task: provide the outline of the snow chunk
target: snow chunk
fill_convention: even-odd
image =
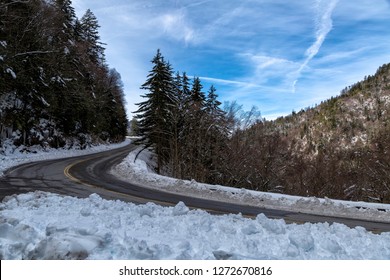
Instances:
[[[304,252],[308,252],[314,249],[314,239],[309,231],[294,231],[289,234],[289,238],[290,242],[298,248],[301,248]]]
[[[52,232],[45,238],[39,242],[33,250],[29,251],[26,255],[27,259],[35,259],[58,260],[70,259],[77,260],[86,259],[91,251],[100,245],[103,241],[100,237],[94,236],[84,236],[79,233],[72,233],[67,229]]]
[[[172,212],[174,216],[179,216],[187,214],[190,210],[189,209],[183,202],[179,202],[173,209]]]

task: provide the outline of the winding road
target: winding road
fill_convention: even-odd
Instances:
[[[373,222],[364,220],[331,217],[298,213],[287,211],[268,209],[210,200],[187,196],[180,194],[174,194],[133,184],[119,179],[108,172],[112,167],[121,162],[135,146],[131,144],[124,147],[95,154],[63,159],[59,159],[28,163],[9,169],[0,180],[0,200],[9,195],[23,193],[38,190],[79,197],[87,197],[92,193],[96,193],[106,199],[117,199],[128,202],[139,203],[153,202],[163,205],[174,205],[181,201],[191,208],[200,208],[214,214],[241,213],[246,216],[252,217],[262,213],[270,218],[283,219],[287,222],[293,222],[297,223],[312,222],[342,223],[350,227],[362,226],[371,231],[376,232],[390,231],[390,223]]]

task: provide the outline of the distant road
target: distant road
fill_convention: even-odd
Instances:
[[[252,217],[262,213],[270,218],[283,219],[287,222],[303,223],[308,222],[315,223],[319,222],[342,223],[351,227],[362,226],[371,231],[378,232],[390,231],[390,223],[373,222],[355,219],[338,218],[316,215],[305,214],[287,211],[266,209],[260,207],[248,206],[209,200],[177,194],[173,194],[158,190],[142,187],[119,179],[108,172],[111,168],[122,161],[135,146],[131,144],[124,147],[95,154],[63,159],[49,160],[24,164],[8,170],[0,180],[0,200],[9,195],[39,190],[84,198],[95,192],[105,199],[118,199],[124,201],[138,203],[154,202],[163,205],[175,205],[182,200],[188,207],[204,209],[214,214],[239,213]]]

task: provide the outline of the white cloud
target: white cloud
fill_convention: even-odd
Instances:
[[[316,21],[316,40],[314,44],[306,51],[307,59],[305,62],[310,61],[319,51],[328,34],[332,29],[332,13],[338,2],[338,0],[333,0],[329,1],[325,0],[318,0],[317,5],[318,13]]]
[[[347,59],[353,59],[364,54],[364,52],[368,50],[370,48],[366,47],[361,47],[363,48],[354,49],[350,51],[340,51],[334,50],[334,53],[333,51],[329,54],[319,58],[316,60],[316,64],[324,64],[335,63],[339,62],[344,61]]]
[[[332,1],[324,0],[317,0],[317,8],[318,14],[316,20],[316,40],[314,44],[306,51],[306,55],[310,61],[318,52],[326,38],[327,34],[331,31],[333,26],[332,21],[332,13],[338,2],[338,0],[330,0]]]
[[[257,64],[257,68],[260,69],[262,69],[267,68],[271,66],[280,65],[290,64],[293,63],[285,59],[267,56],[265,55],[255,55],[250,58]]]
[[[183,11],[178,11],[162,15],[157,22],[161,24],[165,33],[171,37],[177,40],[184,41],[187,45],[195,40],[195,32],[193,28],[191,28],[187,20]]]
[[[212,83],[227,85],[243,87],[249,86],[253,86],[253,84],[246,83],[246,82],[231,80],[222,79],[218,78],[206,77],[200,77],[199,76],[200,80],[205,81]]]
[[[252,67],[254,68],[254,72],[252,72],[250,77],[244,78],[244,79],[249,81],[250,84],[255,85],[259,88],[270,90],[272,89],[273,92],[291,92],[291,85],[296,76],[295,77],[296,70],[300,67],[300,63],[283,58],[275,57],[259,54],[254,55],[250,53],[246,53],[244,54],[240,54],[239,56],[244,58],[251,63]]]
[[[314,43],[307,49],[305,54],[306,58],[299,68],[296,73],[296,78],[293,83],[293,92],[297,91],[296,90],[296,85],[302,73],[310,62],[318,53],[328,34],[332,29],[333,24],[332,23],[332,13],[336,6],[339,0],[317,0],[316,4],[317,14],[315,21],[316,27],[316,39]]]
[[[361,0],[357,1],[340,1],[337,9],[334,14],[341,20],[350,21],[364,21],[368,20],[369,21],[375,19],[383,20],[387,20],[389,17],[390,0]]]

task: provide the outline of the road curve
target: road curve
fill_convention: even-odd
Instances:
[[[270,218],[284,219],[288,222],[302,223],[307,222],[315,223],[319,222],[342,223],[350,227],[362,226],[371,231],[376,232],[390,231],[390,223],[372,222],[363,220],[332,217],[298,213],[281,210],[275,210],[258,207],[228,203],[169,193],[155,189],[145,188],[119,179],[109,173],[110,169],[121,161],[136,146],[130,145],[124,147],[95,154],[63,159],[50,160],[30,163],[25,164],[9,169],[0,180],[0,200],[9,195],[39,190],[78,197],[87,197],[92,193],[96,193],[107,199],[118,199],[129,202],[140,203],[153,202],[163,205],[175,205],[182,200],[188,207],[203,209],[215,214],[236,213],[241,213],[246,216],[257,216],[260,212]]]

